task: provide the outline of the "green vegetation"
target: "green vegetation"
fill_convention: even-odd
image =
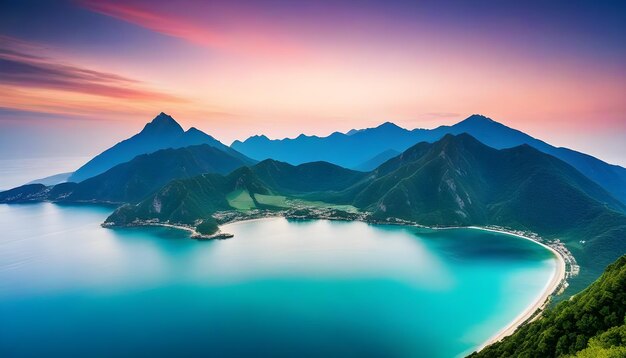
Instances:
[[[286,208],[290,207],[288,200],[286,196],[277,195],[273,195],[255,194],[255,198],[258,203],[262,205],[279,208]]]
[[[201,234],[204,235],[211,235],[217,232],[218,230],[218,226],[217,222],[214,218],[210,217],[208,218],[203,220],[200,224],[196,226],[196,231]]]
[[[250,195],[249,192],[243,189],[239,189],[225,195],[230,206],[238,210],[247,210],[254,209],[256,206],[253,199]]]
[[[626,357],[626,324],[621,326],[612,328],[603,333],[596,336],[590,339],[587,347],[581,351],[577,352],[575,356],[577,358],[621,358]]]
[[[561,302],[555,307],[546,311],[541,318],[520,328],[512,335],[495,344],[488,346],[480,352],[472,354],[471,357],[559,357],[563,356],[586,357],[624,357],[626,353],[626,254],[609,266],[599,279],[582,292],[567,301]]]
[[[201,176],[183,180],[176,180],[169,183],[156,193],[136,205],[127,204],[119,208],[106,219],[105,223],[114,223],[118,225],[127,225],[137,221],[156,220],[187,225],[194,225],[197,221],[211,217],[214,212],[221,210],[227,210],[231,209],[224,194],[235,190],[225,177],[215,174],[206,174]]]
[[[259,166],[239,168],[226,176],[215,174],[207,174],[187,179],[174,180],[136,205],[125,205],[114,212],[105,222],[120,225],[127,225],[137,221],[159,220],[159,221],[189,225],[209,217],[217,211],[236,209],[244,211],[264,206],[276,208],[290,208],[298,206],[333,209],[338,211],[357,212],[356,208],[349,205],[332,204],[289,197],[280,193],[292,193],[295,186],[313,188],[344,187],[348,183],[332,184],[327,177],[328,173],[339,173],[338,178],[358,180],[362,177],[362,173],[345,169],[325,163],[312,163],[295,167],[282,163],[271,164],[269,160]],[[289,188],[278,186],[277,182],[293,185]],[[282,174],[289,174],[295,176],[287,181]],[[305,183],[312,178],[314,183]],[[260,179],[259,172],[266,178]]]
[[[359,210],[355,207],[351,205],[334,204],[321,201],[313,201],[301,199],[290,199],[289,202],[291,207],[297,206],[301,206],[315,208],[325,208],[339,211],[343,211],[349,213],[357,213]]]
[[[317,162],[307,163],[295,166],[289,164],[268,159],[259,163],[252,167],[255,174],[267,185],[278,190],[282,194],[294,194],[299,195],[305,193],[311,193],[342,190],[347,188],[367,176],[367,173],[360,172],[347,169],[325,162]]]

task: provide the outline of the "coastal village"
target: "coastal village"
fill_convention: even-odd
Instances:
[[[536,233],[528,231],[516,230],[506,228],[498,226],[487,226],[485,228],[525,237],[543,244],[550,247],[559,253],[564,259],[566,266],[566,278],[571,278],[577,276],[579,273],[580,268],[575,258],[566,246],[558,239],[549,240],[543,238]]]

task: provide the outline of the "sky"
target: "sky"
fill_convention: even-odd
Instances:
[[[0,158],[88,157],[135,133],[161,111],[170,114],[186,128],[194,126],[227,143],[260,133],[272,138],[295,137],[300,133],[320,135],[375,126],[388,120],[406,128],[432,128],[455,123],[476,112],[548,142],[588,153],[611,163],[626,165],[626,3],[618,1],[367,1],[320,0],[316,1],[154,1],[142,0],[108,1],[84,0],[62,1],[3,0],[0,4]]]

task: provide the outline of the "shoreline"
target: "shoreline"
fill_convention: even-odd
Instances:
[[[205,241],[217,239],[218,240],[226,239],[234,237],[234,235],[228,233],[224,233],[218,229],[215,233],[208,235],[199,233],[195,228],[188,226],[167,223],[153,222],[138,222],[131,224],[123,225],[109,224],[103,223],[100,227],[107,228],[113,228],[146,227],[152,227],[157,226],[186,231],[190,233],[190,238],[194,240],[201,241]]]
[[[480,351],[487,346],[500,341],[504,338],[514,333],[517,329],[528,321],[537,317],[549,302],[551,297],[556,294],[557,289],[562,285],[566,278],[566,266],[565,259],[560,252],[549,246],[532,238],[520,234],[489,228],[475,226],[463,227],[465,228],[486,231],[509,235],[528,240],[533,242],[551,251],[557,259],[557,263],[554,274],[550,280],[546,285],[542,293],[522,312],[507,325],[502,329],[476,348],[476,352]]]

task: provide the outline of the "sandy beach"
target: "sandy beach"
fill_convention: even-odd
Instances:
[[[565,261],[559,252],[550,247],[531,238],[521,235],[504,231],[479,227],[468,227],[477,230],[490,231],[510,235],[529,240],[550,250],[556,257],[558,261],[555,273],[544,289],[541,295],[536,298],[532,304],[531,304],[504,328],[490,338],[476,349],[478,351],[491,344],[499,341],[515,332],[516,329],[530,318],[531,318],[536,311],[544,306],[549,298],[554,292],[561,282],[565,277]]]

